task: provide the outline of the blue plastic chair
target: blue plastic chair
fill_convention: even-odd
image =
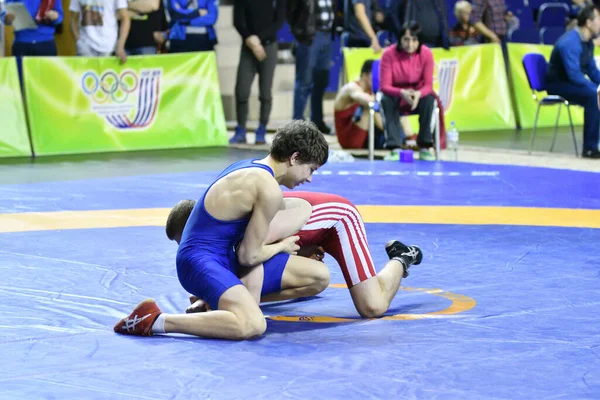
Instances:
[[[373,93],[378,93],[380,88],[380,61],[379,59],[374,61],[372,65],[372,89]]]
[[[514,9],[518,9],[526,7],[523,0],[505,0],[506,7],[514,13]]]
[[[529,0],[528,3],[528,8],[529,6],[532,10],[536,10],[540,8],[543,3],[547,1],[548,0]]]
[[[540,37],[539,30],[535,28],[529,29],[516,29],[510,34],[509,41],[519,43],[540,44]]]
[[[569,17],[572,18],[576,18],[577,14],[581,8],[581,7],[578,6],[574,4],[572,0],[553,0],[551,1],[545,1],[548,3],[562,3],[566,5],[569,10]]]
[[[570,8],[566,4],[557,2],[550,3],[546,3],[541,5],[539,10],[538,17],[538,28],[549,27],[565,27],[566,22],[568,17],[570,13]]]
[[[506,4],[506,8],[507,8],[513,12],[515,11],[513,10],[517,8],[521,8],[525,7],[525,2],[522,0],[505,0],[504,3]]]
[[[542,92],[546,91],[546,85],[545,81],[547,68],[547,62],[543,55],[535,53],[529,53],[524,56],[522,62],[532,93],[533,99],[538,103],[530,143],[529,154],[531,154],[535,138],[537,123],[541,106],[555,105],[559,105],[558,111],[554,128],[554,134],[550,151],[551,153],[554,149],[557,133],[558,124],[562,105],[566,106],[569,118],[570,129],[574,144],[575,154],[579,157],[577,142],[575,135],[570,109],[570,102],[558,95],[547,95],[544,97],[538,97],[538,92]]]
[[[535,22],[532,9],[529,7],[524,6],[521,8],[509,9],[519,20],[519,27],[522,29],[531,29],[536,28],[536,22]]]
[[[381,47],[384,48],[397,42],[395,35],[391,32],[386,30],[382,30],[378,32],[377,31],[377,35],[378,41]]]
[[[523,29],[528,29],[535,28],[536,26],[533,16],[533,12],[531,7],[525,5],[523,0],[504,0],[508,11],[510,11],[518,18],[519,22],[519,27]]]
[[[550,45],[554,45],[559,38],[566,32],[565,28],[559,27],[545,27],[540,30],[540,39],[543,44]]]

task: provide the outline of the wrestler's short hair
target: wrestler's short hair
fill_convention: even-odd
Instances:
[[[361,70],[361,76],[364,74],[371,74],[372,72],[372,68],[373,62],[376,60],[371,59],[367,59],[363,64]]]
[[[294,153],[298,152],[298,162],[305,164],[314,163],[321,167],[327,162],[329,151],[328,143],[315,124],[309,121],[301,120],[293,120],[279,127],[275,135],[271,147],[270,154],[277,162],[286,162]]]
[[[186,224],[193,209],[196,203],[196,200],[191,200],[188,199],[180,201],[173,207],[168,216],[166,224],[166,234],[169,240],[175,240],[176,236],[182,234]]]

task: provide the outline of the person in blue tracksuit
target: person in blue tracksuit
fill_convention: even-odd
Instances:
[[[218,0],[168,0],[167,10],[171,19],[171,24],[169,32],[170,45],[169,52],[174,53],[201,51],[212,51],[217,42],[216,32],[214,26],[217,20],[218,16],[219,5]]]
[[[19,75],[22,76],[21,58],[24,56],[57,56],[57,50],[54,36],[56,31],[56,27],[63,22],[64,14],[61,2],[60,0],[56,0],[50,9],[48,1],[36,0],[7,0],[6,3],[23,3],[36,23],[37,29],[25,29],[14,32],[14,41],[12,45],[12,55],[17,57],[19,71]],[[4,23],[11,26],[14,21],[15,15],[9,12],[4,15]]]
[[[558,39],[551,54],[547,69],[546,80],[546,89],[549,94],[558,95],[573,103],[584,107],[584,139],[582,156],[587,158],[600,159],[599,143],[600,113],[598,101],[598,88],[600,84],[600,72],[597,67],[594,58],[594,48],[593,39],[600,34],[600,13],[594,5],[588,5],[581,9],[577,17],[577,27],[566,33]]]

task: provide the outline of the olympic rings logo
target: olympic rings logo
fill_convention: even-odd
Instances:
[[[119,75],[111,70],[107,70],[100,76],[93,71],[89,71],[83,74],[81,82],[81,86],[84,93],[91,98],[95,103],[102,104],[106,103],[109,99],[116,103],[121,104],[128,100],[129,95],[133,93],[137,90],[139,83],[139,79],[136,73],[131,70],[125,70]]]

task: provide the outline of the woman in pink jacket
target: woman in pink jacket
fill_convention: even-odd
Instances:
[[[420,160],[433,160],[433,134],[431,128],[431,122],[436,100],[433,90],[433,82],[434,60],[431,50],[421,43],[421,27],[416,21],[409,21],[403,25],[398,36],[399,40],[397,45],[386,48],[381,58],[380,67],[380,86],[383,93],[382,104],[386,137],[387,137],[386,146],[391,149],[402,147],[406,138],[399,122],[400,116],[414,113],[418,113],[420,127],[417,141],[420,151]]]

